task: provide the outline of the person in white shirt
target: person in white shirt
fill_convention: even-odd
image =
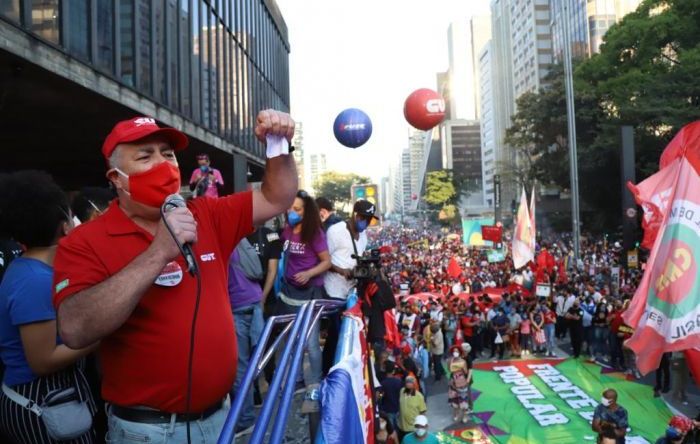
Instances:
[[[365,200],[358,200],[354,206],[351,220],[346,223],[337,223],[329,227],[326,235],[329,253],[331,257],[331,269],[324,275],[324,288],[330,298],[346,300],[354,282],[352,275],[352,270],[358,264],[355,255],[361,256],[367,246],[367,237],[365,231],[375,216],[376,206]]]
[[[565,337],[566,333],[566,325],[564,317],[567,311],[564,308],[566,301],[565,297],[561,292],[555,297],[556,307],[556,312],[557,320],[555,328],[555,335],[557,339],[561,339]]]

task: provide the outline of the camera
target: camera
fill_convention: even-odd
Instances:
[[[352,277],[357,280],[368,279],[373,279],[380,274],[381,262],[380,249],[372,249],[368,257],[359,257],[353,254],[353,256],[358,262],[357,266],[352,269]]]

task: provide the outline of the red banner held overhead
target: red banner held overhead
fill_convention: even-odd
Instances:
[[[481,227],[482,231],[482,236],[483,240],[487,241],[491,241],[495,243],[502,243],[502,227],[496,226],[484,225]]]

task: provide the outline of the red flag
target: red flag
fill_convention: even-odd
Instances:
[[[700,349],[691,349],[684,352],[687,364],[691,373],[693,376],[697,385],[700,385]]]
[[[625,344],[636,353],[638,368],[644,374],[657,369],[663,352],[700,349],[700,329],[696,323],[700,315],[700,267],[698,263],[700,256],[700,194],[700,178],[687,159],[682,157],[669,199],[669,204],[651,252],[643,278],[624,317],[625,323],[635,328],[635,333]]]
[[[700,120],[691,123],[683,127],[674,137],[664,150],[660,158],[660,169],[664,169],[676,159],[682,157],[686,157],[700,175]]]
[[[680,160],[678,157],[666,167],[637,185],[628,183],[628,187],[633,194],[638,204],[643,208],[644,212],[642,220],[642,226],[644,230],[644,236],[641,246],[647,249],[651,249],[669,204],[675,181],[678,176],[678,172],[680,167]]]
[[[541,269],[548,274],[552,272],[554,267],[555,263],[554,257],[550,254],[546,248],[543,248],[538,255],[536,260],[538,269]]]
[[[447,272],[450,277],[454,279],[461,275],[462,271],[462,270],[455,257],[452,257],[449,262],[448,269],[447,267]]]
[[[394,310],[386,310],[384,312],[385,334],[384,338],[386,343],[386,347],[391,350],[399,346],[401,339],[396,320]]]
[[[502,227],[496,226],[486,225],[481,226],[482,234],[482,239],[486,241],[491,241],[495,243],[500,243],[502,240]]]
[[[565,259],[562,259],[559,264],[558,267],[557,283],[560,284],[564,284],[568,283],[568,276],[566,267],[566,263]]]

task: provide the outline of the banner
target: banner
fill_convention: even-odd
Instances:
[[[482,227],[495,224],[493,218],[484,218],[480,219],[462,219],[463,237],[463,243],[466,245],[478,247],[488,246],[489,247],[493,245],[493,243],[489,241],[485,241],[482,236]]]
[[[588,442],[594,443],[597,434],[591,430],[593,414],[604,390],[611,388],[617,391],[619,404],[628,411],[630,429],[627,434],[626,444],[654,444],[657,438],[664,435],[671,413],[662,398],[653,398],[652,387],[626,380],[623,374],[617,373],[593,363],[572,359],[541,359],[543,360],[490,362],[476,364],[473,378],[472,397],[474,401],[474,411],[471,422],[454,430],[439,433],[440,442],[451,444],[473,443],[486,444],[518,444],[539,443],[580,444]]]
[[[484,240],[491,241],[495,243],[500,243],[502,240],[502,227],[489,225],[485,225],[481,227],[482,231],[482,237]]]
[[[489,263],[493,263],[506,261],[505,260],[506,256],[505,251],[501,250],[488,250],[487,253],[487,259]]]
[[[626,324],[635,328],[635,333],[625,344],[636,353],[639,371],[644,374],[656,369],[664,352],[700,348],[700,268],[697,263],[700,250],[700,178],[687,159],[683,158],[669,201],[669,209],[665,215],[647,262],[645,273],[628,309],[623,315]]]

